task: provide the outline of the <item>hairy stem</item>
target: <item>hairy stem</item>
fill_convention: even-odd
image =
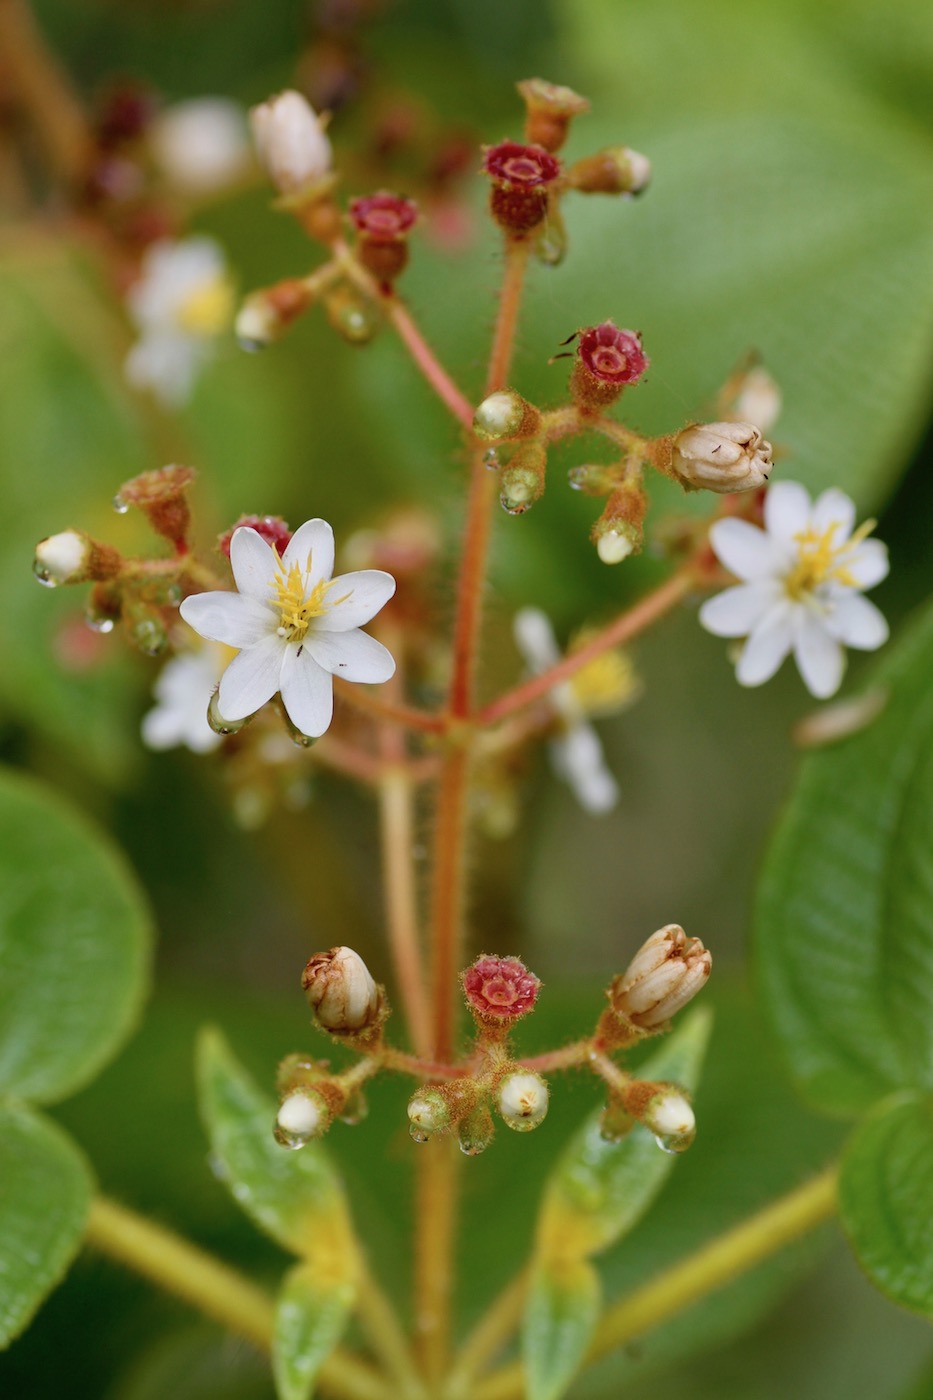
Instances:
[[[379,785],[380,822],[387,922],[396,978],[413,1048],[418,1056],[428,1056],[431,1046],[431,1020],[423,974],[423,960],[418,929],[417,896],[413,865],[414,825],[412,780],[404,767],[389,767],[384,772]],[[386,726],[383,739],[384,746],[401,737],[396,730],[394,735]]]
[[[86,1226],[86,1242],[253,1343],[265,1353],[271,1350],[274,1321],[274,1300],[263,1290],[229,1266],[173,1232],[107,1198],[98,1196],[92,1203]],[[395,1393],[373,1368],[339,1348],[326,1360],[320,1375],[320,1384],[333,1395],[350,1400],[392,1400]]]
[[[77,185],[88,171],[93,147],[91,134],[83,112],[64,73],[46,45],[25,0],[0,0],[0,56],[7,79],[15,95],[30,114],[56,170],[69,184]]]
[[[690,1255],[612,1305],[603,1316],[585,1360],[590,1363],[654,1329],[816,1228],[836,1212],[838,1168],[833,1166]],[[520,1400],[525,1392],[521,1365],[514,1362],[477,1385],[470,1400]]]
[[[455,1138],[442,1136],[422,1145],[418,1150],[417,1166],[418,1188],[418,1211],[415,1266],[416,1304],[415,1324],[423,1370],[430,1387],[436,1389],[447,1368],[450,1341],[457,1211],[459,1202],[459,1148]]]
[[[417,368],[434,392],[464,427],[471,429],[473,416],[473,407],[448,374],[423,336],[406,305],[394,296],[383,299],[388,317],[411,356]]]

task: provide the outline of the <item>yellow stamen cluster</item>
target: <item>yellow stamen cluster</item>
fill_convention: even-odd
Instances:
[[[798,546],[798,558],[794,566],[784,579],[785,590],[790,598],[797,600],[814,591],[819,585],[832,581],[851,587],[859,586],[848,565],[848,561],[853,551],[872,531],[876,522],[869,519],[849,538],[837,546],[832,542],[840,522],[833,522],[821,534],[811,528],[794,536]]]
[[[585,713],[606,715],[617,712],[636,697],[640,690],[640,683],[628,654],[619,650],[612,650],[601,654],[581,668],[569,681],[569,686],[577,703]],[[577,649],[588,639],[583,635],[571,650]]]
[[[281,562],[274,582],[275,603],[280,615],[279,635],[290,641],[303,641],[313,618],[321,616],[328,612],[333,604],[326,601],[326,594],[332,586],[333,580],[320,580],[313,588],[310,593],[306,593],[306,574],[310,569],[310,555],[305,570],[296,562],[291,565],[287,574]]]
[[[179,306],[176,317],[179,328],[191,334],[209,336],[218,334],[228,327],[232,320],[234,301],[233,287],[226,277],[218,275],[195,288]]]

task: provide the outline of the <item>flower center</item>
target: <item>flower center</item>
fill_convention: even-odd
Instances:
[[[851,556],[857,546],[874,528],[876,521],[868,520],[848,539],[838,545],[832,542],[840,522],[833,522],[821,533],[810,528],[793,536],[798,546],[797,561],[784,580],[784,587],[789,597],[797,602],[812,593],[822,584],[834,581],[849,587],[857,588],[858,584],[849,567]]]
[[[217,335],[228,326],[232,318],[233,302],[233,289],[227,278],[219,274],[193,289],[181,303],[176,314],[176,320],[179,328],[191,334],[206,336]]]
[[[594,658],[571,677],[568,684],[575,700],[585,714],[608,714],[616,712],[637,694],[639,686],[633,666],[627,655],[619,651],[608,651]]]
[[[277,634],[290,642],[303,640],[313,619],[327,613],[334,604],[326,602],[326,595],[334,580],[320,580],[308,594],[306,590],[305,573],[297,562],[291,565],[287,573],[281,563],[274,584],[275,595],[274,602],[279,611],[280,623]],[[310,570],[310,555],[306,567]]]

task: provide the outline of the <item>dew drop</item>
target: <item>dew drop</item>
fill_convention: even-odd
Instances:
[[[496,448],[488,448],[483,455],[483,462],[487,469],[493,471],[498,471],[501,465]]]
[[[460,1149],[463,1154],[469,1157],[478,1156],[487,1148],[489,1142],[473,1139],[463,1140],[461,1139],[459,1143]]]
[[[94,611],[89,610],[85,615],[85,623],[88,628],[93,631],[100,634],[107,634],[113,631],[115,624],[115,619],[111,616]]]
[[[117,514],[124,515],[129,511],[129,505],[127,501],[118,494],[113,498],[112,505],[113,509]]]
[[[663,1152],[673,1155],[678,1155],[688,1150],[695,1138],[695,1131],[681,1134],[654,1134],[656,1144]]]
[[[33,564],[33,572],[36,579],[43,587],[53,588],[58,586],[58,580],[54,578],[45,565],[44,566],[37,558]]]
[[[579,491],[585,490],[588,483],[589,469],[586,465],[574,467],[568,472],[568,480],[572,489]]]
[[[413,1141],[420,1144],[426,1143],[429,1139],[429,1134],[419,1128],[412,1122],[409,1126],[409,1132]]]
[[[500,504],[507,514],[514,516],[524,515],[530,508],[531,502],[527,501],[515,501],[504,493],[500,497]]]
[[[237,733],[249,722],[248,718],[234,721],[226,720],[221,714],[218,707],[218,695],[216,690],[212,695],[207,708],[207,721],[211,729],[219,735],[224,736]]]
[[[293,1151],[298,1150],[305,1146],[313,1135],[290,1132],[284,1129],[277,1123],[273,1129],[273,1135],[277,1143],[287,1150]]]

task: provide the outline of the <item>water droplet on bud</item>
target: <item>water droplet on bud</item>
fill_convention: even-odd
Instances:
[[[220,713],[218,706],[218,694],[216,690],[212,695],[207,710],[207,721],[211,729],[219,735],[224,736],[237,733],[248,723],[250,718],[233,721],[226,720]]]
[[[568,474],[568,480],[572,489],[579,491],[587,489],[589,474],[589,467],[585,465],[572,468]]]
[[[532,502],[527,500],[523,501],[517,501],[510,497],[505,493],[500,494],[500,504],[505,511],[512,516],[518,516],[524,514],[531,508]]]
[[[673,1155],[678,1155],[688,1150],[695,1138],[695,1130],[681,1134],[654,1134],[656,1144],[663,1152]]]
[[[168,642],[167,632],[158,617],[140,618],[132,627],[130,634],[132,642],[144,655],[157,656],[164,650]]]
[[[342,1122],[354,1127],[365,1119],[369,1110],[368,1102],[362,1093],[358,1091],[349,1096],[340,1117]]]
[[[495,471],[500,469],[500,461],[497,452],[495,448],[487,448],[483,455],[483,461],[487,469]]]
[[[298,1150],[306,1145],[311,1138],[312,1134],[303,1134],[289,1131],[276,1124],[273,1130],[273,1135],[277,1143],[288,1150]]]
[[[40,561],[36,559],[33,564],[33,572],[36,579],[41,585],[52,589],[58,585],[58,581]]]
[[[85,622],[88,628],[93,631],[100,634],[107,634],[113,631],[115,624],[115,620],[113,617],[95,612],[89,611],[85,615]]]
[[[129,510],[129,505],[127,501],[118,494],[113,498],[112,505],[113,509],[116,513],[121,515],[126,514]]]
[[[409,1123],[409,1132],[413,1141],[420,1144],[428,1142],[430,1135],[419,1128],[413,1123]]]

